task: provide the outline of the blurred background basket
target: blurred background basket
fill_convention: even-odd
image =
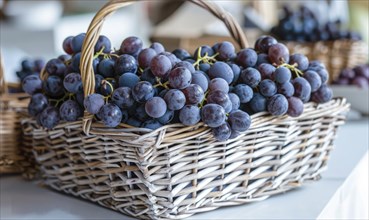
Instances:
[[[345,113],[350,109],[345,100],[338,98],[324,104],[306,103],[303,115],[297,118],[272,116],[265,112],[252,115],[252,124],[249,130],[241,134],[238,138],[223,142],[217,142],[212,136],[210,129],[202,123],[189,127],[179,124],[167,125],[153,131],[142,128],[135,128],[122,124],[115,128],[107,128],[99,122],[92,121],[93,117],[86,113],[81,121],[61,123],[52,130],[47,130],[38,126],[35,120],[29,118],[22,121],[24,136],[32,146],[37,161],[40,165],[45,184],[54,189],[95,202],[101,205],[134,217],[145,219],[178,219],[187,217],[197,213],[213,210],[225,206],[236,205],[265,199],[272,195],[301,186],[302,182],[320,179],[320,173],[325,170],[336,134],[337,128],[344,123]],[[118,9],[130,4],[133,0],[116,0],[108,3],[96,14],[88,29],[82,51],[81,62],[81,71],[85,96],[94,92],[94,80],[92,66],[94,47],[106,18]],[[229,13],[213,3],[200,0],[190,0],[224,21],[232,36],[241,48],[249,47],[242,30]]]

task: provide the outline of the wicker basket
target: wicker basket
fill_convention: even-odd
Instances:
[[[336,99],[324,104],[306,103],[304,114],[297,118],[272,116],[265,112],[252,115],[252,124],[249,130],[241,134],[238,138],[224,142],[217,142],[212,136],[210,129],[202,123],[189,127],[178,124],[167,125],[154,131],[142,128],[135,128],[122,124],[116,128],[107,128],[99,122],[92,121],[92,116],[86,113],[82,121],[62,123],[52,130],[41,129],[33,119],[22,120],[24,134],[33,146],[33,150],[45,178],[44,183],[54,189],[95,202],[101,205],[128,215],[144,219],[181,219],[197,213],[213,210],[223,206],[236,205],[266,199],[271,195],[283,192],[299,186],[305,181],[319,179],[321,172],[325,170],[336,134],[337,128],[344,123],[345,118],[344,113],[348,111],[349,106],[344,99]],[[105,19],[116,10],[127,5],[130,0],[111,1],[101,9],[90,24],[82,50],[81,69],[85,95],[91,94],[94,89],[94,81],[92,63],[94,47]],[[210,2],[192,0],[190,1],[208,10],[224,21],[233,36],[243,49],[248,46],[241,29],[228,13]]]
[[[286,43],[291,53],[300,53],[305,55],[311,60],[318,60],[322,61],[325,65],[327,69],[330,74],[330,82],[337,79],[342,69],[347,68],[352,68],[357,65],[364,64],[368,62],[368,56],[369,50],[368,46],[365,42],[361,41],[343,40],[338,40],[334,41],[322,41],[313,43],[309,42],[305,43],[291,42]]]

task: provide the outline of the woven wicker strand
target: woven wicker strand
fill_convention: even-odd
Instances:
[[[25,138],[33,146],[33,152],[45,178],[44,183],[53,189],[89,200],[116,211],[142,219],[181,219],[197,213],[209,211],[225,206],[236,205],[263,200],[272,195],[284,192],[300,186],[305,182],[319,179],[321,174],[326,168],[338,127],[344,123],[346,112],[350,109],[345,99],[337,98],[325,104],[305,103],[303,114],[297,118],[272,116],[265,111],[251,116],[252,120],[251,128],[235,139],[224,142],[216,142],[209,128],[202,123],[189,127],[179,124],[169,124],[153,131],[145,128],[136,128],[123,124],[115,128],[107,128],[99,122],[92,121],[92,116],[86,114],[81,121],[61,123],[51,131],[38,126],[35,120],[29,118],[21,121]],[[93,46],[98,37],[105,18],[119,8],[127,5],[133,1],[116,0],[108,3],[98,12],[89,27],[82,50],[81,70],[85,96],[93,92],[94,80],[92,69]],[[230,15],[211,3],[198,0],[190,1],[206,9],[224,21],[232,35],[242,48],[247,47],[246,39]]]

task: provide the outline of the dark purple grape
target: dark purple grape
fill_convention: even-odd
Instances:
[[[221,91],[225,93],[228,93],[229,91],[229,86],[227,82],[228,81],[226,81],[222,78],[215,78],[211,80],[209,84],[209,90],[212,91]]]
[[[265,63],[270,63],[268,55],[269,54],[261,53],[259,54],[258,55],[257,62],[256,67],[257,67],[262,64]]]
[[[233,72],[231,68],[227,63],[221,62],[217,62],[213,64],[209,70],[208,73],[211,79],[218,78],[222,78],[227,81],[228,85],[229,84],[233,81],[234,76]]]
[[[95,74],[95,92],[100,92],[101,87],[102,83],[102,82],[104,79],[104,77],[98,74]]]
[[[241,132],[243,132],[250,128],[251,123],[251,119],[249,115],[245,112],[240,110],[235,110],[237,111],[234,111],[229,114],[228,121],[232,129],[233,130]]]
[[[240,100],[238,96],[234,93],[229,93],[228,95],[230,100],[232,104],[232,108],[231,111],[232,111],[236,110],[240,108]]]
[[[109,81],[104,79],[104,80],[101,81],[100,90],[100,94],[102,94],[104,96],[109,96],[113,93],[115,85],[114,87],[115,81],[116,80],[112,79],[114,82]]]
[[[204,72],[200,71],[194,71],[196,72],[192,73],[192,82],[190,83],[195,84],[196,84],[200,86],[203,90],[203,91],[207,91],[208,90],[209,82],[207,77],[206,77]]]
[[[201,119],[200,114],[200,110],[197,106],[191,105],[185,105],[179,112],[179,119],[182,124],[187,126],[191,126],[197,124],[200,120]]]
[[[177,89],[183,89],[187,87],[191,84],[192,78],[191,72],[186,68],[182,67],[177,67],[170,72],[168,78],[169,84],[172,88]]]
[[[278,43],[276,39],[270,36],[265,36],[260,39],[260,40],[255,43],[255,50],[259,51],[263,53],[268,53],[270,47]]]
[[[256,88],[260,82],[261,80],[261,76],[260,72],[256,69],[251,67],[245,68],[247,69],[242,70],[240,77],[241,81],[242,82],[249,86],[253,88]]]
[[[267,103],[267,108],[268,112],[275,116],[278,116],[283,115],[287,112],[288,108],[288,102],[285,96],[284,96],[280,94],[276,94],[270,98],[269,99]]]
[[[232,103],[231,104],[230,100],[228,95],[229,94],[219,90],[215,90],[217,91],[212,91],[208,94],[207,99],[207,103],[213,103],[217,104],[221,106],[225,109],[229,103],[229,101],[231,105]]]
[[[258,66],[258,69],[261,75],[262,79],[272,79],[272,76],[274,72],[277,69],[274,66],[268,63],[263,63]]]
[[[168,110],[167,110],[165,114],[161,117],[156,119],[160,122],[160,123],[164,125],[169,123],[173,120],[174,116],[174,111]]]
[[[182,109],[186,102],[186,98],[182,91],[175,89],[171,89],[165,94],[164,99],[166,102],[168,109],[173,110],[173,111],[176,110]]]
[[[308,58],[304,55],[300,54],[297,53],[290,56],[289,63],[290,64],[292,65],[297,64],[297,68],[303,71],[307,70],[309,66],[309,62]]]
[[[303,75],[303,76],[309,83],[311,87],[311,92],[313,92],[317,91],[320,87],[322,83],[321,79],[317,72],[311,70],[307,70]]]
[[[84,98],[85,100],[84,93],[82,92],[75,94],[75,97],[78,104],[82,107],[84,107]]]
[[[152,98],[154,95],[154,89],[151,83],[150,83],[146,81],[142,81],[138,83],[133,87],[132,92],[133,98],[138,102],[145,102]]]
[[[317,91],[311,94],[311,100],[317,103],[325,103],[331,100],[333,96],[333,92],[332,91],[328,86],[329,85],[323,84]]]
[[[150,121],[145,121],[142,125],[143,128],[152,129],[150,130],[155,130],[163,126],[159,121],[155,120],[148,120]]]
[[[231,42],[225,41],[221,43],[220,42],[216,49],[216,51],[218,54],[217,58],[222,61],[226,61],[236,57],[236,55],[235,48]]]
[[[64,93],[63,80],[59,77],[55,75],[50,75],[43,83],[43,89],[49,97],[56,98],[63,96]]]
[[[230,137],[228,138],[230,139],[234,139],[240,136],[240,132],[232,130],[231,133]]]
[[[194,67],[190,62],[186,61],[180,61],[182,62],[178,62],[174,67],[174,68],[179,67],[183,67],[187,69],[191,72],[191,74],[195,72],[196,71]]]
[[[42,59],[36,59],[34,62],[34,70],[39,73],[41,72],[45,65],[46,64],[44,60]],[[69,59],[72,58],[68,55],[64,55]]]
[[[42,91],[42,81],[38,75],[32,74],[34,75],[29,75],[25,77],[22,81],[22,88],[27,94],[32,95],[34,94]]]
[[[194,57],[197,61],[200,57],[204,57],[205,55],[209,56],[213,56],[215,53],[213,49],[209,46],[207,45],[205,45],[200,47],[195,50],[193,58]],[[201,50],[199,55],[199,51],[201,48]]]
[[[155,42],[151,44],[150,48],[154,49],[155,50],[157,54],[164,52],[165,50],[164,46],[160,43],[156,42]]]
[[[115,74],[116,76],[120,76],[125,73],[129,72],[131,73],[135,73],[137,72],[138,66],[136,59],[132,56],[127,54],[124,54],[118,57],[115,63],[114,70],[115,68]]]
[[[267,107],[267,100],[264,96],[259,93],[254,93],[254,95],[252,99],[250,100],[249,105],[249,106],[254,113],[256,113],[266,111]]]
[[[74,36],[71,41],[71,47],[73,51],[74,54],[81,52],[83,43],[86,35],[85,33],[81,33],[81,34]]]
[[[172,51],[172,52],[178,59],[183,60],[193,57],[189,54],[189,52],[183,49],[176,49]]]
[[[70,37],[65,38],[63,42],[63,47],[64,51],[68,54],[73,54],[74,52],[72,48],[71,41],[72,43],[73,36],[68,36]]]
[[[130,73],[123,73],[119,78],[119,87],[128,87],[132,89],[140,80],[140,79],[136,74]]]
[[[85,98],[83,103],[86,110],[88,112],[92,114],[98,114],[98,113],[102,107],[105,103],[104,98],[102,95],[98,94],[91,94]]]
[[[215,139],[218,141],[222,142],[228,140],[230,137],[232,132],[230,127],[228,123],[224,123],[218,127],[212,129],[212,133]]]
[[[271,80],[269,79],[265,79],[261,81],[259,85],[259,91],[262,95],[266,97],[270,97],[276,94],[277,92],[277,87],[275,83]]]
[[[303,112],[304,108],[304,105],[300,98],[295,97],[291,97],[287,99],[288,101],[288,107],[287,114],[292,117],[296,117],[300,116]]]
[[[59,113],[62,120],[69,121],[75,121],[80,117],[82,116],[83,112],[81,108],[77,102],[72,100],[68,100],[64,102],[63,103],[59,109]]]
[[[132,96],[131,89],[128,87],[120,87],[116,89],[115,89],[112,95],[112,102],[118,106],[119,108],[124,109],[132,107],[134,104],[134,100]]]
[[[31,116],[35,116],[42,112],[48,105],[48,100],[46,96],[44,94],[40,93],[37,93],[33,95],[32,96],[29,103],[28,108],[28,112]]]
[[[199,70],[205,72],[206,74],[209,70],[211,66],[210,64],[206,63],[201,63],[199,66]]]
[[[75,94],[83,91],[82,84],[81,75],[77,73],[70,73],[64,78],[63,83],[64,87],[68,92],[73,93]]]
[[[64,77],[64,74],[66,70],[66,66],[65,65],[61,60],[57,59],[52,59],[48,61],[45,67],[46,70],[49,75],[55,75],[60,77]]]
[[[42,111],[39,116],[39,121],[43,127],[47,128],[48,129],[52,129],[59,123],[60,119],[60,117],[58,109],[55,107],[49,106]]]
[[[150,69],[151,68],[147,68],[142,72],[141,77],[141,81],[147,81],[154,85],[157,83],[156,77],[153,74]]]
[[[133,112],[133,114],[130,115],[132,115],[139,120],[143,122],[149,119],[150,118],[147,114],[145,108],[145,104],[143,104],[139,105],[136,109],[135,107],[134,112],[133,109],[134,108],[131,108]]]
[[[156,55],[151,61],[150,66],[151,72],[152,72],[154,76],[161,78],[166,78],[172,68],[172,64],[170,60],[167,56],[163,55]]]
[[[272,79],[273,77],[274,81],[280,84],[282,84],[290,81],[290,80],[292,76],[291,72],[288,68],[281,66],[283,67],[277,67],[275,71],[273,75],[272,73]]]
[[[144,69],[150,66],[151,61],[157,54],[155,50],[151,48],[146,48],[142,50],[141,50],[138,56],[138,63],[140,67]]]
[[[146,102],[145,106],[145,110],[148,115],[153,118],[159,118],[163,116],[165,114],[167,110],[167,106],[165,101],[160,97],[153,97]]]
[[[283,44],[282,43],[279,43],[271,45],[268,51],[268,55],[271,62],[276,64],[278,65],[289,62],[289,51],[287,47]]]
[[[173,54],[169,52],[166,51],[161,53],[158,55],[163,55],[167,57],[171,62],[171,68],[172,68],[179,62],[181,61]]]
[[[72,56],[67,54],[63,54],[57,57],[59,58],[56,58],[60,60],[64,63],[68,62],[67,61],[72,59]],[[41,72],[42,67],[40,70]],[[67,67],[68,69],[68,66]]]
[[[239,97],[241,103],[246,103],[250,101],[253,96],[253,92],[252,88],[245,84],[239,84],[234,87],[233,92],[234,93]]]
[[[322,84],[327,83],[329,79],[329,74],[327,70],[325,69],[321,69],[316,71],[320,77],[322,82]]]
[[[120,48],[120,52],[123,54],[128,54],[133,56],[138,55],[139,52],[141,51],[143,44],[142,40],[140,38],[133,36],[132,36],[123,40],[123,41]]]
[[[205,96],[204,92],[200,86],[195,84],[191,84],[191,85],[181,91],[184,93],[184,94],[186,98],[186,104],[195,105],[201,103],[205,97]]]
[[[118,106],[114,105],[116,104],[114,104],[110,103],[103,105],[98,114],[100,119],[106,127],[114,127],[118,126],[121,122],[122,118],[122,113]]]
[[[239,65],[245,68],[249,67],[253,67],[256,65],[258,57],[256,52],[252,49],[248,48],[246,49],[242,49],[237,55],[236,61],[238,65]]]
[[[351,83],[354,85],[355,85],[361,88],[365,88],[364,89],[369,87],[368,79],[362,76],[358,76],[354,78]]]
[[[221,126],[225,121],[226,117],[226,113],[223,107],[217,104],[214,104],[210,103],[212,104],[207,104],[204,106],[203,107],[201,111],[201,117],[203,122],[207,125],[212,128],[215,128]]]
[[[106,78],[110,78],[114,77],[115,73],[115,68],[114,70],[115,62],[113,59],[103,59],[98,65],[98,73],[105,77]]]
[[[301,77],[299,77],[293,80],[293,85],[295,89],[295,91],[294,96],[299,98],[305,103],[309,101],[311,92],[311,87],[308,81],[305,79]]]
[[[129,117],[125,123],[134,127],[141,127],[142,123],[141,121],[133,117],[130,117],[130,119]]]
[[[233,85],[237,83],[241,73],[241,70],[239,66],[233,63],[229,63],[229,65],[231,68],[233,72],[234,77],[231,84]]]
[[[282,84],[278,84],[277,87],[277,93],[284,95],[287,98],[293,96],[295,91],[293,84],[290,82],[286,82]]]
[[[104,35],[100,35],[97,42],[94,47],[95,53],[100,52],[102,49],[103,51],[101,52],[106,53],[110,53],[111,51],[111,43],[109,39],[105,36]]]

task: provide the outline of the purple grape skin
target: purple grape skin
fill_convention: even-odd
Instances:
[[[174,111],[168,110],[167,110],[165,114],[161,117],[156,119],[158,120],[157,121],[164,125],[169,123],[173,120],[174,116]]]
[[[239,79],[241,72],[241,68],[237,65],[233,63],[228,63],[231,68],[233,72],[234,77],[232,83],[231,83],[232,85],[236,84]]]
[[[187,51],[183,49],[176,49],[172,51],[172,55],[173,53],[178,59],[182,60],[182,61],[186,59],[191,58],[191,56],[188,51]]]
[[[62,96],[64,93],[64,91],[63,82],[61,78],[55,75],[50,75],[43,83],[43,89],[46,93],[49,96],[55,98]]]
[[[77,73],[70,73],[64,78],[63,83],[64,88],[68,91],[68,92],[76,94],[76,93],[81,92],[82,92],[82,82],[81,75]]]
[[[35,74],[27,76],[22,80],[22,88],[27,94],[32,95],[41,91],[42,91],[42,81],[39,76],[40,75],[33,75]]]
[[[259,85],[259,91],[262,95],[266,97],[270,97],[276,94],[277,92],[277,87],[273,80],[267,79],[265,79],[261,81]]]
[[[99,52],[103,49],[102,53],[110,53],[111,51],[111,43],[109,39],[105,36],[104,35],[100,35],[94,48],[95,52],[95,53]]]
[[[81,56],[81,52],[74,54],[72,58],[71,65],[70,63],[71,68],[73,71],[74,72],[78,72],[79,74],[80,70],[80,64]]]
[[[181,61],[182,60],[180,60],[173,54],[167,51],[161,53],[158,55],[163,55],[167,57],[171,62],[172,68],[178,63]]]
[[[296,53],[290,56],[289,64],[293,65],[296,64],[297,64],[297,68],[302,71],[306,71],[307,70],[309,66],[309,62],[308,58],[304,55]]]
[[[278,84],[277,87],[277,93],[284,95],[287,98],[293,96],[295,91],[293,84],[290,82],[286,82],[282,84]]]
[[[158,54],[160,55],[155,56],[151,61],[150,64],[151,73],[152,72],[154,76],[161,78],[166,78],[172,68],[172,64],[170,60],[167,56]]]
[[[192,79],[191,83],[194,84],[196,84],[200,86],[203,90],[203,91],[207,91],[208,90],[209,82],[207,77],[206,77],[204,72],[200,71],[194,71],[196,72],[192,73]]]
[[[176,89],[183,89],[187,87],[191,84],[192,78],[191,72],[186,68],[182,67],[177,67],[170,71],[169,75],[168,76],[169,85],[173,88]]]
[[[336,79],[333,83],[333,84],[344,85],[349,85],[350,84],[350,80],[346,78],[340,78]]]
[[[256,67],[257,67],[262,64],[265,63],[270,63],[268,55],[264,53],[260,53],[259,55],[258,53],[258,57]]]
[[[197,106],[191,105],[185,105],[179,112],[179,119],[182,124],[187,126],[191,126],[197,124],[200,120],[201,119],[200,114],[200,110]]]
[[[132,107],[134,104],[134,100],[132,96],[131,88],[127,87],[120,87],[116,89],[115,89],[113,93],[111,98],[113,103],[117,105],[118,107],[122,109],[126,109]]]
[[[198,104],[204,100],[205,96],[204,92],[200,86],[195,84],[191,84],[191,85],[181,91],[184,93],[184,94],[186,98],[186,104],[194,105]]]
[[[157,54],[164,52],[165,50],[164,46],[160,43],[156,42],[154,42],[150,45],[150,49],[151,48],[155,50]]]
[[[60,115],[58,109],[55,107],[50,106],[46,108],[39,114],[39,120],[42,126],[48,129],[52,129],[59,123],[60,119]]]
[[[141,51],[143,44],[142,40],[140,38],[133,36],[132,36],[123,40],[120,47],[120,52],[123,54],[127,54],[135,56],[136,55]]]
[[[264,63],[260,65],[259,64],[258,69],[261,75],[262,79],[272,79],[272,76],[274,72],[277,69],[274,66],[268,63]]]
[[[228,123],[224,123],[218,127],[212,129],[212,132],[213,136],[216,140],[220,142],[227,141],[230,137],[232,132],[230,127]]]
[[[325,103],[329,101],[333,98],[333,94],[332,90],[327,86],[329,85],[323,84],[317,91],[311,94],[311,99],[313,102],[320,103]]]
[[[329,79],[329,74],[327,70],[325,69],[320,69],[322,70],[318,70],[316,71],[320,77],[322,82],[322,84],[327,83]]]
[[[151,129],[151,130],[155,130],[163,126],[159,121],[155,120],[150,120],[143,122],[141,126],[144,128]]]
[[[118,106],[114,105],[116,104],[109,103],[104,105],[103,105],[98,114],[100,119],[106,127],[114,127],[118,126],[121,122],[122,118],[122,113]]]
[[[367,64],[362,64],[364,65],[359,65],[354,67],[353,70],[355,72],[356,76],[360,76],[365,78],[368,79],[369,79],[369,65]]]
[[[238,96],[234,93],[229,93],[228,95],[230,100],[232,104],[232,108],[231,111],[236,110],[240,108],[240,100]]]
[[[180,110],[186,103],[186,98],[182,91],[175,89],[171,89],[165,94],[164,99],[166,102],[168,109],[173,110]]]
[[[139,76],[135,75],[137,74],[129,73],[123,73],[119,78],[119,87],[128,87],[132,89],[140,80]]]
[[[291,97],[287,99],[288,101],[288,106],[287,115],[291,116],[292,117],[296,117],[300,116],[303,112],[304,108],[304,104],[303,103],[299,98],[295,97]]]
[[[64,74],[66,70],[66,66],[65,65],[61,60],[57,59],[50,59],[46,64],[45,69],[48,74],[49,72],[49,75],[55,75],[60,77],[64,77]]]
[[[154,97],[150,99],[145,103],[145,110],[148,115],[153,118],[159,118],[163,116],[165,114],[167,110],[167,106],[164,100],[160,97]]]
[[[115,62],[113,59],[103,59],[98,65],[98,73],[107,78],[109,78],[114,77],[115,69],[114,70]]]
[[[352,84],[364,89],[367,88],[369,88],[367,87],[369,86],[368,79],[363,76],[358,76],[354,78],[351,82]]]
[[[102,82],[104,79],[104,77],[98,74],[95,74],[95,92],[99,92],[101,88]]]
[[[283,115],[287,112],[288,108],[288,102],[286,98],[282,95],[281,94],[277,94],[269,98],[269,99],[267,103],[267,109],[269,113],[275,116],[278,116]]]
[[[272,77],[276,83],[282,84],[290,81],[290,80],[292,76],[291,71],[287,68],[282,66],[277,68],[276,69],[272,75]]]
[[[311,93],[311,87],[308,81],[305,79],[301,77],[297,77],[299,78],[295,78],[292,83],[295,89],[295,91],[294,96],[299,98],[305,103],[309,101]]]
[[[209,75],[211,79],[218,78],[222,78],[227,81],[228,84],[230,84],[233,80],[234,77],[233,72],[230,66],[227,64],[223,62],[215,62],[210,68],[208,72],[208,76]]]
[[[133,117],[129,117],[125,123],[134,127],[141,127],[142,123],[141,121]]]
[[[232,130],[231,129],[231,134],[229,138],[230,139],[234,139],[240,136],[240,132]]]
[[[89,112],[91,114],[98,114],[98,113],[103,105],[105,104],[104,98],[102,95],[94,93],[95,94],[91,94],[86,97],[85,98],[83,102],[84,107],[88,113]]]
[[[83,108],[84,106],[84,98],[85,100],[84,93],[82,92],[75,94],[75,97],[78,104]]]
[[[260,82],[261,80],[261,76],[260,72],[256,69],[251,67],[245,68],[247,69],[242,70],[240,77],[242,82],[249,86],[253,88],[256,88]]]
[[[139,67],[143,68],[144,69],[150,66],[151,61],[157,54],[155,50],[151,48],[146,48],[142,50],[141,50],[138,56],[138,61]]]
[[[305,72],[303,76],[309,83],[311,87],[311,92],[314,92],[318,90],[322,83],[321,79],[317,72],[310,70],[309,70]]]
[[[226,81],[222,78],[215,78],[211,80],[209,84],[209,90],[212,91],[219,91],[217,90],[224,92],[224,93],[228,93],[229,91],[229,86],[227,82],[228,81]]]
[[[142,73],[140,79],[141,77],[141,81],[147,81],[154,85],[157,83],[156,77],[153,74],[150,69],[151,68],[146,68]]]
[[[243,49],[237,54],[236,61],[237,64],[245,68],[249,67],[253,67],[256,65],[258,57],[256,52],[252,49],[248,48],[247,49]]]
[[[177,63],[174,67],[174,68],[179,67],[183,67],[187,69],[191,72],[191,74],[195,73],[195,71],[196,71],[194,67],[190,62],[186,61],[181,61]]]
[[[63,46],[63,50],[68,54],[73,54],[74,52],[71,45],[71,42],[73,38],[73,36],[68,36],[70,37],[65,38],[62,44]]]
[[[226,117],[226,113],[223,107],[217,104],[210,103],[212,104],[207,104],[204,106],[203,107],[201,111],[201,118],[203,122],[207,125],[212,128],[215,128],[221,126],[225,121]]]
[[[245,84],[239,84],[234,87],[233,91],[239,98],[241,103],[245,103],[249,102],[252,98],[253,96],[253,92],[252,88]]]
[[[150,83],[146,81],[141,81],[134,86],[132,90],[132,95],[135,101],[140,102],[145,102],[150,99],[154,96],[154,89],[151,83]]]
[[[32,96],[29,103],[28,108],[28,112],[31,116],[35,116],[42,112],[48,105],[48,100],[46,96],[44,94],[40,93],[37,93],[33,95]]]
[[[132,111],[131,115],[132,115],[139,120],[143,122],[147,120],[149,120],[150,117],[147,114],[145,109],[145,105],[144,103],[140,105],[136,108],[135,109],[131,108],[130,110]]]
[[[212,91],[208,94],[207,99],[207,103],[213,103],[217,104],[221,106],[225,109],[229,103],[230,101],[228,94],[222,91],[218,90],[214,91]],[[230,104],[232,104],[231,102]]]
[[[267,98],[266,98],[262,95],[259,93],[254,93],[254,95],[252,99],[250,100],[249,105],[249,106],[254,113],[262,112],[267,110]]]
[[[67,121],[75,121],[80,117],[82,116],[83,112],[81,108],[77,102],[72,100],[66,100],[61,106],[59,110],[60,117],[64,120]]]
[[[251,124],[251,119],[249,115],[245,112],[240,110],[236,110],[236,111],[231,112],[228,117],[228,121],[232,129],[233,130],[241,132],[248,130]]]
[[[284,44],[278,43],[277,44],[271,45],[268,51],[268,56],[271,62],[276,64],[279,65],[283,64],[284,63],[288,63],[289,61],[289,51],[287,47]]]
[[[115,74],[116,76],[120,76],[125,73],[129,72],[132,73],[136,73],[138,69],[138,64],[136,60],[133,56],[127,54],[123,54],[116,59],[114,68],[115,70]]]
[[[258,51],[259,51],[263,53],[268,53],[269,49],[272,45],[274,45],[278,43],[276,39],[270,36],[265,36],[260,39],[260,40],[258,39],[255,43],[255,50],[257,47]]]
[[[225,41],[224,41],[217,46],[216,51],[217,52],[219,53],[217,57],[219,59],[217,60],[226,61],[235,57],[236,57],[235,47],[234,46],[231,42]]]
[[[74,53],[75,54],[81,52],[83,43],[86,35],[85,33],[80,33],[82,34],[79,34],[73,37],[71,41],[71,47]]]

